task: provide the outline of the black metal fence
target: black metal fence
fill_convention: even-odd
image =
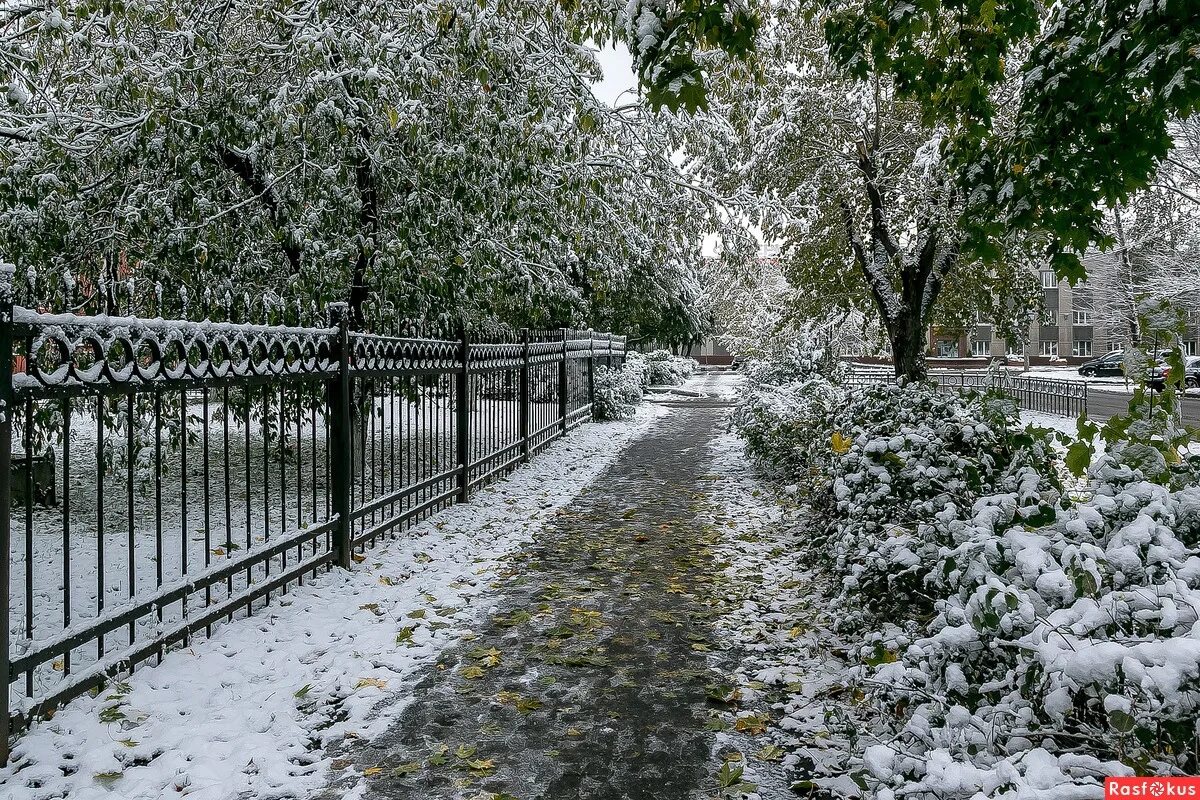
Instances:
[[[0,306],[0,550],[0,664],[8,678],[0,710],[0,759],[6,758],[9,733],[75,697],[236,615],[245,615],[332,564],[349,568],[366,547],[457,501],[522,463],[592,416],[594,366],[624,358],[625,338],[585,331],[525,332],[504,342],[388,337],[351,332],[342,307],[333,307],[333,326],[319,329],[43,314],[17,306],[3,296]]]
[[[1017,376],[1003,371],[931,371],[928,378],[944,391],[958,391],[963,389],[994,390],[1010,395],[1023,410],[1073,417],[1086,413],[1088,405],[1088,382]],[[847,371],[847,383],[858,386],[890,383],[896,381],[892,369],[852,364]]]

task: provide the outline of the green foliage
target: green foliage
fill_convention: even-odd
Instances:
[[[1173,117],[1186,118],[1200,107],[1200,35],[1195,2],[1165,2],[1068,0],[1048,7],[1026,0],[910,3],[905,0],[800,0],[780,6],[820,21],[831,56],[849,76],[866,82],[881,78],[894,84],[899,98],[914,101],[924,124],[946,131],[940,148],[953,168],[954,180],[968,201],[961,212],[966,252],[990,262],[1000,257],[1013,233],[1033,234],[1060,275],[1075,280],[1085,276],[1079,256],[1090,244],[1111,244],[1101,225],[1104,205],[1112,206],[1149,184],[1172,142],[1166,127]],[[739,55],[746,49],[744,34],[705,29],[703,38],[685,26],[671,42],[670,54],[688,45],[697,50],[715,43]],[[658,49],[636,49],[641,75],[653,77],[654,59],[664,57]],[[744,7],[740,0],[723,0],[726,13],[736,16]]]
[[[35,278],[20,300],[59,309],[323,324],[323,304],[348,299],[358,325],[384,330],[415,321],[541,327],[634,324],[646,330],[668,315],[674,338],[697,335],[695,271],[711,204],[688,187],[668,155],[674,150],[671,120],[607,107],[593,96],[590,83],[601,73],[593,52],[579,45],[590,10],[534,3],[489,4],[470,0],[335,2],[301,6],[279,0],[111,5],[69,0],[0,17],[7,53],[0,74],[10,100],[0,111],[0,251]]]
[[[845,586],[867,612],[886,613],[897,607],[917,615],[932,608],[926,585],[940,551],[955,543],[957,522],[982,497],[1007,492],[1019,518],[1032,522],[1051,511],[1049,504],[1061,490],[1054,468],[1056,459],[1048,432],[1021,426],[1017,405],[1008,397],[993,393],[944,393],[931,384],[873,386],[848,393],[846,404],[834,414],[833,427],[843,444],[827,470],[828,493],[818,504],[829,522],[821,548]],[[849,615],[846,625],[863,620],[862,615]]]
[[[1184,375],[1184,362],[1178,342],[1186,330],[1187,316],[1169,302],[1158,300],[1143,300],[1137,309],[1140,337],[1146,349],[1129,361],[1126,373],[1136,375],[1139,381],[1128,404],[1128,413],[1114,415],[1101,424],[1094,423],[1081,415],[1077,425],[1077,437],[1063,437],[1067,450],[1066,466],[1076,475],[1083,475],[1091,468],[1095,455],[1095,442],[1098,437],[1106,446],[1106,454],[1099,468],[1110,482],[1121,483],[1137,480],[1147,480],[1166,486],[1194,485],[1200,477],[1200,464],[1193,458],[1184,458],[1182,454],[1190,443],[1200,438],[1200,430],[1182,423],[1181,407]],[[1164,344],[1172,345],[1164,360],[1169,372],[1161,391],[1147,385],[1147,370],[1157,363],[1157,354]]]
[[[635,59],[638,73],[649,103],[656,108],[692,111],[704,110],[708,105],[706,71],[697,51],[716,46],[737,57],[744,57],[750,53],[760,21],[754,10],[744,3],[725,0],[672,0],[668,3],[636,0],[621,9],[622,23],[620,33]]]

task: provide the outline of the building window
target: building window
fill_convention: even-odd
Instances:
[[[938,340],[938,356],[944,358],[957,357],[959,354],[958,342],[954,340]]]
[[[1078,325],[1091,325],[1091,312],[1087,310],[1077,310],[1073,312],[1073,324]]]
[[[1076,357],[1090,357],[1092,353],[1092,344],[1091,340],[1079,340],[1072,343],[1072,355]]]
[[[1197,355],[1197,342],[1193,340],[1182,342],[1182,354],[1186,356],[1193,356]]]
[[[979,357],[985,357],[989,355],[990,351],[990,342],[986,340],[974,340],[972,343],[972,355]]]
[[[1058,342],[1054,340],[1044,340],[1040,342],[1040,355],[1046,357],[1058,357]]]
[[[1042,324],[1048,326],[1058,326],[1057,314],[1055,310],[1047,309],[1044,313]]]
[[[1041,277],[1042,287],[1046,289],[1052,289],[1057,287],[1057,276],[1054,271],[1045,270],[1041,271]]]

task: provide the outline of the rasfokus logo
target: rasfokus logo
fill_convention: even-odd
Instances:
[[[1151,800],[1174,798],[1200,798],[1200,777],[1107,777],[1105,781],[1105,800],[1114,800],[1118,798],[1147,798]]]

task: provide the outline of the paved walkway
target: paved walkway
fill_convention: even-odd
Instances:
[[[476,638],[447,653],[415,686],[415,699],[385,736],[356,747],[345,755],[366,778],[364,798],[496,798],[522,800],[689,800],[716,795],[706,688],[716,676],[708,667],[713,612],[709,599],[716,573],[710,549],[718,534],[699,518],[705,507],[702,479],[711,463],[705,445],[723,419],[725,412],[704,401],[680,405],[631,448],[517,558],[496,595],[498,612],[481,621]],[[341,797],[350,784],[333,785],[327,798]]]

